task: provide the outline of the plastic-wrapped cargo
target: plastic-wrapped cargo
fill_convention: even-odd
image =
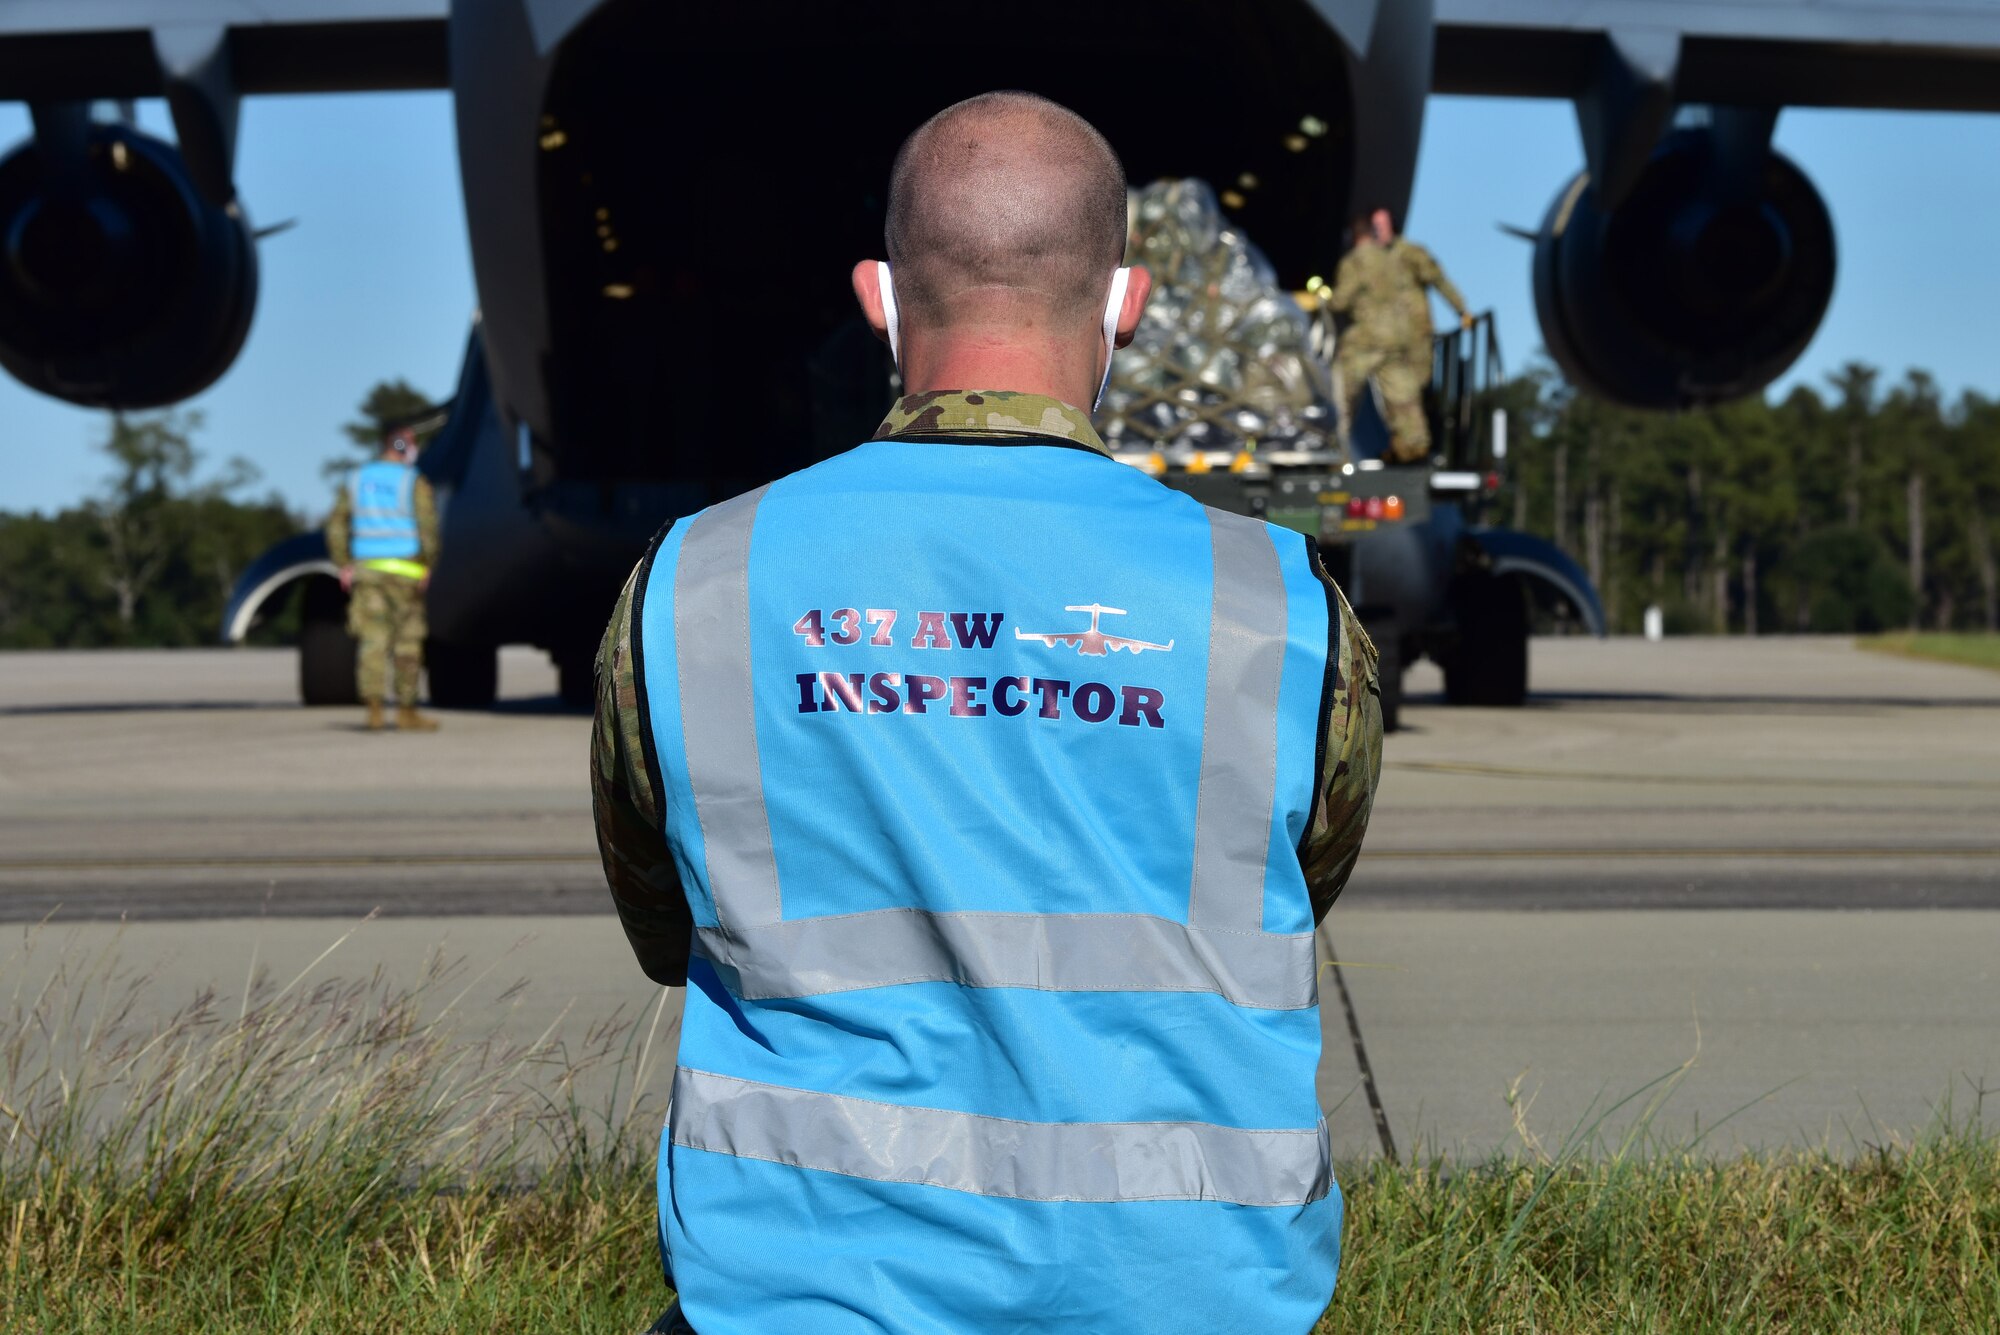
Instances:
[[[1329,369],[1313,354],[1310,322],[1256,246],[1224,218],[1212,188],[1200,179],[1161,180],[1131,193],[1126,263],[1145,265],[1154,277],[1154,292],[1133,342],[1114,356],[1109,386],[1096,420],[1102,438],[1116,451],[1157,450],[1172,459],[1190,450],[1316,450],[1336,448],[1338,429]]]

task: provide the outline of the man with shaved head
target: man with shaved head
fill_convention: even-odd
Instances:
[[[1314,1090],[1320,1031],[1312,931],[1353,868],[1379,769],[1381,726],[1373,650],[1302,535],[1206,507],[1109,457],[1089,420],[1115,347],[1132,338],[1150,289],[1144,270],[1122,268],[1126,190],[1116,153],[1086,121],[1039,96],[995,92],[946,108],[909,137],[889,184],[885,259],[859,262],[852,277],[863,315],[893,351],[905,391],[870,442],[674,525],[632,576],[601,654],[593,778],[604,867],[627,935],[650,977],[689,989],[659,1176],[661,1253],[678,1300],[656,1329],[713,1335],[1046,1330],[1112,1335],[1310,1331],[1332,1296],[1342,1212]]]
[[[1104,307],[1100,298],[1123,256],[1126,232],[1126,184],[1121,166],[1109,143],[1087,122],[1053,103],[1024,93],[991,93],[958,104],[936,115],[905,142],[892,169],[885,234],[889,262],[896,267],[904,315],[936,331],[998,318],[1002,330],[1046,316],[1066,327],[1094,327]],[[1127,295],[1134,315],[1143,305],[1145,281]],[[868,308],[873,290],[863,264],[862,303]]]

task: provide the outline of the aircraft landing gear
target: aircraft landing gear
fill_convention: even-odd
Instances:
[[[463,645],[432,639],[426,642],[426,660],[429,682],[429,698],[435,707],[447,709],[488,709],[497,697],[498,649],[491,645]]]
[[[1378,674],[1382,722],[1385,733],[1398,731],[1400,724],[1400,711],[1403,698],[1404,665],[1399,624],[1393,618],[1369,618],[1363,622],[1364,629],[1376,648],[1378,656]]]
[[[595,680],[594,676],[595,646],[587,651],[574,651],[555,656],[558,673],[559,694],[564,706],[573,709],[587,711],[593,709],[595,702]]]
[[[359,703],[356,669],[357,645],[346,626],[346,598],[333,578],[321,576],[306,580],[302,593],[303,602],[299,647],[299,683],[301,702],[308,706],[350,706]]]
[[[1447,702],[1454,706],[1521,707],[1527,697],[1529,616],[1526,591],[1518,579],[1482,573],[1463,577],[1453,591],[1453,611],[1458,630],[1458,643],[1443,663]]]

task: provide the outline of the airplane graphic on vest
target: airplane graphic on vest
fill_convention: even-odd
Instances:
[[[1080,655],[1105,656],[1110,652],[1124,650],[1136,655],[1149,650],[1163,652],[1172,651],[1174,640],[1161,644],[1102,633],[1099,627],[1100,617],[1105,614],[1127,616],[1126,610],[1094,604],[1065,606],[1065,611],[1090,613],[1091,623],[1087,631],[1033,633],[1016,629],[1017,640],[1039,640],[1052,649],[1065,644],[1075,648]]]

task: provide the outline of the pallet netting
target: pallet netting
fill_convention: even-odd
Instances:
[[[1320,450],[1337,448],[1338,426],[1330,369],[1315,348],[1314,324],[1283,286],[1263,253],[1224,217],[1212,188],[1202,180],[1162,180],[1131,193],[1127,263],[1145,265],[1154,278],[1153,294],[1132,345],[1114,355],[1110,384],[1097,418],[1100,434],[1115,451],[1156,450],[1169,456],[1197,450]]]

